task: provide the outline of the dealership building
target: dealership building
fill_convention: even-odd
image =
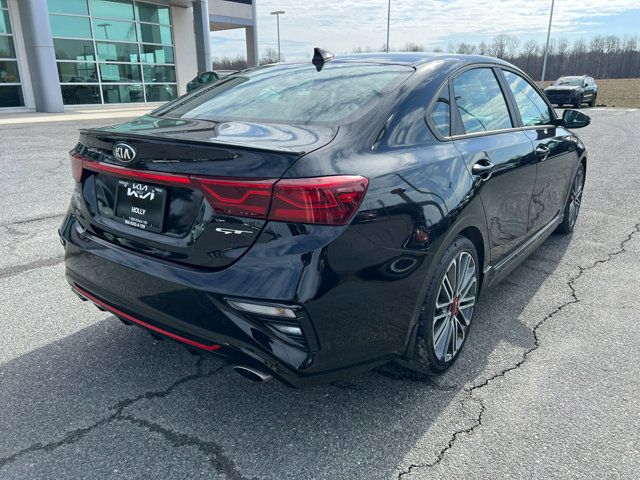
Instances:
[[[210,70],[212,55],[208,33],[215,30],[245,29],[248,63],[255,66],[258,56],[255,7],[254,0],[0,0],[0,111],[20,109],[48,112],[59,112],[80,106],[163,102],[185,93],[187,84],[198,72]]]

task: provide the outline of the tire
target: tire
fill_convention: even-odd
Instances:
[[[458,236],[447,249],[440,260],[431,281],[424,299],[419,321],[416,343],[415,358],[402,364],[413,370],[429,374],[441,374],[448,370],[457,359],[467,339],[479,288],[479,276],[480,268],[474,244],[466,237]],[[454,285],[453,296],[450,289],[445,285]],[[458,267],[462,268],[463,274],[458,273]]]
[[[564,218],[562,223],[557,227],[556,232],[562,234],[570,234],[574,229],[580,209],[585,179],[585,168],[583,163],[581,163],[574,177],[564,211]]]
[[[596,106],[597,94],[593,94],[591,101],[588,104],[588,106],[592,108]]]
[[[579,96],[573,103],[573,107],[577,109],[579,109],[581,106],[583,102],[583,100],[582,96]]]

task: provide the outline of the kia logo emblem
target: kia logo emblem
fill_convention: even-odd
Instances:
[[[113,145],[113,156],[121,162],[125,163],[129,163],[133,161],[136,156],[136,150],[130,145],[126,143],[122,142],[118,142]]]

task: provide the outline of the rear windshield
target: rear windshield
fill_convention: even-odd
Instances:
[[[583,82],[583,77],[564,77],[555,81],[554,84],[560,86],[560,85],[567,86],[582,86]]]
[[[349,64],[327,63],[319,73],[312,63],[262,67],[226,77],[208,87],[198,90],[187,96],[177,99],[155,111],[153,115],[177,118],[193,118],[217,121],[237,121],[306,124],[310,123],[325,124],[337,124],[353,120],[370,108],[386,94],[400,84],[413,72],[413,68],[400,65]]]

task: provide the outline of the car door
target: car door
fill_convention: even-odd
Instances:
[[[585,77],[583,81],[582,87],[583,89],[583,100],[584,102],[588,102],[592,99],[593,93],[593,89],[588,77]]]
[[[551,107],[534,85],[517,72],[501,69],[505,80],[521,121],[523,133],[530,138],[533,145],[537,167],[537,175],[529,215],[529,232],[534,233],[549,223],[563,210],[568,186],[576,160],[576,138],[569,131],[555,125],[555,116]]]
[[[490,65],[468,69],[456,75],[451,82],[455,104],[453,109],[454,143],[461,153],[478,189],[485,211],[490,240],[491,263],[496,264],[506,257],[527,239],[529,206],[531,200],[536,177],[536,168],[531,141],[519,127],[513,109],[508,103],[496,72]]]

